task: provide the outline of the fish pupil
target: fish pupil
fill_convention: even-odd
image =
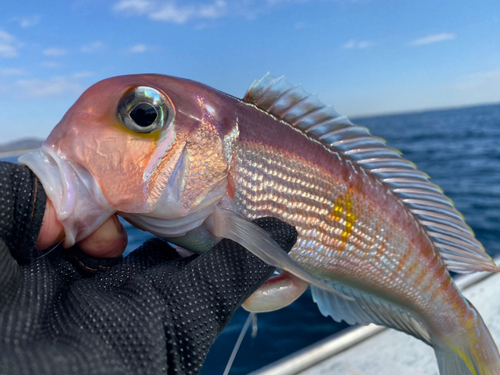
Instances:
[[[137,125],[142,127],[146,127],[154,123],[157,117],[157,112],[154,107],[147,103],[139,103],[130,113],[130,117],[134,120]]]

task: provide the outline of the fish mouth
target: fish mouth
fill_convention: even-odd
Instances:
[[[65,158],[58,152],[43,144],[40,149],[23,155],[18,159],[19,163],[25,165],[31,169],[40,180],[48,197],[54,205],[59,222],[63,225],[65,232],[64,247],[68,248],[89,235],[94,231],[117,210],[109,204],[104,195],[99,184],[91,172],[81,165]]]

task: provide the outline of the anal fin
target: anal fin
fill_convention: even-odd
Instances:
[[[337,294],[332,294],[322,289],[311,286],[313,299],[318,305],[319,309],[324,316],[331,316],[334,320],[339,321],[343,320],[350,324],[357,324],[366,325],[372,323],[389,327],[409,334],[431,345],[431,341],[429,333],[416,316],[409,311],[396,305],[392,304],[374,296],[346,286],[329,282],[328,284],[341,293]],[[349,299],[344,298],[343,295],[350,297]]]

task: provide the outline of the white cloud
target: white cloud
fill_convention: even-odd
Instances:
[[[80,80],[93,75],[93,72],[83,71],[81,72],[77,72],[71,75],[63,76],[54,76],[49,78],[19,79],[11,83],[0,84],[0,94],[7,94],[15,96],[26,97],[39,98],[43,99],[51,97],[65,96],[69,94],[80,94],[84,91],[85,85],[80,84]]]
[[[59,57],[66,55],[67,51],[65,49],[61,48],[48,48],[43,51],[44,56]]]
[[[51,61],[43,61],[39,64],[43,67],[53,69],[59,68],[63,65],[59,62]]]
[[[15,37],[7,32],[0,29],[0,58],[12,58],[17,57],[19,44],[17,42]]]
[[[171,22],[175,23],[182,24],[193,18],[196,11],[194,7],[190,6],[184,7],[179,7],[172,3],[166,3],[161,6],[158,10],[149,14],[149,17],[154,20],[157,20],[167,22]]]
[[[41,98],[53,96],[56,96],[67,93],[75,93],[79,94],[83,91],[83,87],[78,82],[71,78],[59,76],[61,77],[54,77],[47,79],[20,80],[14,83],[15,88],[22,90],[23,94],[27,96]]]
[[[417,39],[411,42],[412,45],[424,45],[456,39],[456,35],[453,33],[439,33],[441,34],[436,34]]]
[[[76,79],[87,78],[91,76],[95,73],[87,71],[82,71],[84,72],[78,72],[73,74],[72,77]]]
[[[136,44],[129,48],[128,51],[130,53],[138,54],[139,53],[143,53],[147,51],[148,49],[148,47],[146,45],[142,44]]]
[[[227,11],[227,6],[225,1],[223,0],[216,0],[213,4],[209,5],[201,6],[199,7],[197,17],[202,18],[219,18],[225,16]]]
[[[215,0],[212,4],[204,5],[178,5],[173,1],[139,0],[120,0],[112,7],[116,13],[130,16],[145,15],[151,19],[159,21],[183,24],[193,19],[213,19],[222,17],[227,15],[227,3],[223,0]]]
[[[87,53],[95,53],[104,50],[106,46],[105,45],[103,42],[99,41],[95,41],[95,42],[90,43],[82,46],[80,49],[82,52]]]
[[[358,42],[358,47],[359,49],[363,49],[368,48],[374,45],[374,43],[369,41],[360,41],[362,42]]]
[[[25,70],[24,69],[16,68],[0,68],[0,75],[7,76],[11,76],[22,75],[26,74]]]
[[[370,41],[358,41],[360,42],[351,39],[351,40],[342,45],[342,48],[347,49],[365,49],[371,47],[375,45],[375,43]]]
[[[28,28],[36,26],[39,22],[41,18],[39,15],[31,15],[33,16],[19,17],[13,18],[12,20],[19,23],[19,25],[23,28]]]
[[[153,2],[148,0],[121,0],[113,6],[115,12],[125,12],[131,15],[135,13],[144,14],[148,12],[152,11],[153,6]]]

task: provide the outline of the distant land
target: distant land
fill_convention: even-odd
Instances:
[[[36,149],[40,147],[44,141],[44,139],[37,138],[31,137],[23,138],[9,142],[0,144],[0,154],[14,153],[15,152],[25,150],[29,150]]]

